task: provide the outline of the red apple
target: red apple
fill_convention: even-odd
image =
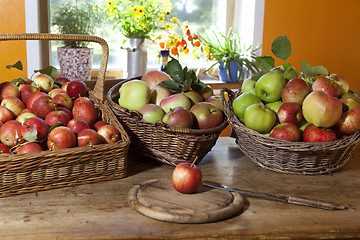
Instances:
[[[19,154],[30,153],[36,152],[43,151],[43,149],[39,143],[31,142],[27,142],[17,147],[14,151],[15,154]]]
[[[41,96],[47,96],[47,94],[43,92],[35,92],[28,97],[26,102],[25,103],[26,107],[28,108],[32,108],[33,104],[34,101]]]
[[[194,128],[205,129],[217,127],[223,123],[224,119],[223,113],[214,105],[210,103],[206,102],[200,102],[191,107],[190,111],[193,115],[194,121]]]
[[[97,145],[102,143],[102,138],[99,134],[98,132],[93,129],[85,129],[80,132],[79,133],[77,137],[77,142],[79,147],[86,146],[92,146]]]
[[[339,121],[335,125],[338,130],[341,134],[345,134],[350,135],[360,130],[360,104],[357,104],[353,106],[346,109],[346,110],[342,115]]]
[[[140,108],[139,113],[143,114],[142,115],[142,119],[147,122],[154,123],[155,123],[162,120],[164,115],[164,111],[159,106],[155,104],[149,103],[150,104],[146,104]]]
[[[77,134],[83,130],[85,129],[89,129],[90,127],[88,123],[85,120],[81,119],[72,119],[68,122],[67,127],[68,127],[76,134]]]
[[[10,154],[10,147],[2,143],[0,143],[0,154]]]
[[[49,126],[53,125],[57,123],[61,124],[59,125],[67,126],[67,125],[70,120],[68,114],[63,111],[56,110],[51,112],[50,112],[46,115],[45,120],[45,121]]]
[[[298,103],[292,102],[285,102],[287,103],[283,103],[278,110],[277,114],[280,123],[289,122],[290,122],[296,125],[299,125],[303,119],[303,115],[301,107]]]
[[[192,115],[190,111],[183,107],[177,107],[173,109],[172,109],[167,113],[163,116],[162,121],[169,126],[173,127],[186,128],[192,128],[193,124],[193,119]]]
[[[209,103],[213,104],[223,112],[224,112],[224,107],[220,97],[221,96],[213,95],[205,99],[205,102],[209,102]]]
[[[66,77],[62,76],[60,76],[56,78],[55,81],[56,82],[62,83],[60,84],[63,85],[65,83],[70,82],[70,79]]]
[[[36,115],[41,118],[45,119],[46,115],[52,111],[54,111],[57,105],[54,99],[47,95],[43,95],[43,96],[38,97],[33,103],[32,109],[35,115]]]
[[[4,123],[10,120],[13,120],[14,119],[14,115],[12,113],[9,109],[5,107],[0,105],[0,121]]]
[[[76,99],[76,98],[86,96],[87,94],[87,87],[85,83],[81,81],[70,81],[67,85],[66,90],[69,96]]]
[[[172,93],[166,88],[162,86],[159,85],[157,86],[151,90],[150,94],[150,98],[149,102],[156,105],[160,106],[160,104],[161,100],[172,95]]]
[[[28,112],[24,112],[22,113],[18,116],[17,117],[15,120],[16,120],[22,123],[22,124],[28,119],[33,117],[37,117],[34,113]]]
[[[56,110],[65,112],[69,117],[69,119],[73,119],[73,116],[72,111],[64,107],[58,106],[57,105]]]
[[[109,125],[109,123],[103,120],[100,120],[98,121],[93,124],[93,128],[97,131],[99,130],[99,128],[105,125]]]
[[[338,74],[330,74],[328,78],[329,78],[339,85],[340,85],[342,92],[341,90],[341,94],[347,93],[349,90],[349,83],[347,79],[343,76]]]
[[[203,101],[204,100],[201,95],[197,92],[193,90],[191,90],[189,91],[183,92],[183,94],[189,98],[191,105],[191,106],[195,105],[195,104]]]
[[[188,97],[181,93],[177,93],[162,99],[160,103],[160,106],[164,111],[166,113],[170,111],[170,109],[173,109],[177,107],[183,107],[187,109],[190,109],[191,105],[191,103]]]
[[[283,89],[282,94],[282,101],[285,102],[295,102],[299,104],[300,105],[302,105],[304,98],[310,93],[311,89],[310,87],[303,79],[299,78],[293,78],[287,83]]]
[[[141,80],[147,83],[150,88],[150,90],[154,89],[159,83],[163,81],[170,80],[170,76],[166,73],[158,70],[149,70],[151,71],[147,71],[141,78]]]
[[[315,91],[320,91],[324,92],[327,96],[336,97],[336,98],[340,97],[342,91],[340,85],[339,86],[336,82],[329,78],[323,77],[319,77],[321,78],[316,79],[312,85],[312,90]]]
[[[289,122],[285,122],[277,125],[272,129],[269,136],[273,138],[280,139],[293,142],[297,142],[300,141],[300,136],[301,136],[299,128],[293,123]]]
[[[100,127],[98,131],[96,132],[102,136],[103,140],[107,143],[114,143],[120,140],[120,134],[119,132],[114,126],[110,125],[105,125],[101,127]]]
[[[48,93],[49,96],[53,98],[54,98],[55,95],[59,93],[66,93],[66,94],[68,93],[64,90],[60,88],[55,88],[53,89],[49,92]]]
[[[51,130],[48,136],[47,145],[50,150],[55,150],[67,148],[71,148],[76,146],[76,136],[74,132],[69,128],[64,126],[58,126]]]
[[[331,129],[327,128],[323,128],[317,127],[313,124],[309,124],[305,129],[303,133],[303,138],[304,142],[328,142],[335,141],[337,138],[336,133]]]
[[[75,99],[73,103],[73,105],[76,105],[77,103],[88,102],[93,102],[89,99],[91,98],[85,97],[80,97],[76,99]]]
[[[16,97],[6,97],[1,101],[1,105],[9,109],[12,113],[15,119],[20,113],[22,113],[25,108],[25,105],[22,100]]]
[[[41,91],[40,90],[40,89],[30,85],[26,84],[21,84],[20,90],[20,94],[21,98],[25,105],[28,99],[33,93]]]
[[[93,103],[91,102],[85,101],[87,102],[82,102],[75,104],[72,110],[72,115],[73,113],[74,118],[78,118],[83,117],[88,118],[93,124],[98,118],[98,111]]]
[[[7,97],[15,97],[20,98],[20,91],[18,87],[17,87],[15,83],[6,81],[0,83],[0,101]]]
[[[209,85],[208,84],[205,88],[199,91],[198,91],[200,95],[201,95],[203,99],[205,99],[213,95],[214,95],[214,91],[212,87]]]
[[[302,107],[304,119],[311,124],[313,124],[318,127],[323,127],[327,128],[333,126],[339,121],[343,111],[342,103],[338,98],[334,97],[328,96],[321,91],[314,91],[305,97]]]
[[[63,83],[64,84],[60,87],[64,90],[67,91],[67,87],[69,83],[70,82],[67,82]]]
[[[73,102],[70,96],[66,93],[60,93],[56,94],[53,98],[57,104],[57,106],[61,106],[69,109],[72,109],[73,105]]]
[[[15,146],[21,141],[22,137],[21,131],[20,129],[22,124],[18,121],[14,120],[12,120],[5,122],[0,128],[0,138],[1,142],[10,147],[14,147]]]
[[[183,193],[192,193],[196,191],[201,184],[202,182],[202,172],[200,168],[193,164],[188,162],[182,162],[176,166],[172,174],[172,182],[173,186],[178,192]]]
[[[28,141],[40,141],[46,138],[48,134],[49,130],[49,125],[42,118],[36,117],[32,117],[30,118],[25,120],[20,129],[21,133],[22,136]]]

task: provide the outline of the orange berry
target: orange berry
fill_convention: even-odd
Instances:
[[[185,50],[184,48],[184,53],[186,56],[189,52],[189,49],[187,48]]]
[[[190,35],[190,29],[187,29],[186,31],[186,35]]]
[[[171,50],[171,52],[173,55],[177,55],[178,53],[178,49],[175,47],[174,46]]]
[[[164,49],[165,47],[165,43],[164,42],[160,42],[159,44],[161,49]]]
[[[193,38],[195,40],[199,39],[199,36],[198,35],[194,35]]]
[[[195,43],[194,41],[194,46],[197,47],[201,46],[200,45],[200,41],[196,41]]]
[[[188,37],[189,42],[190,41],[192,40],[192,36],[190,34]]]
[[[182,44],[180,45],[184,47],[186,44],[186,40],[184,39],[182,39],[181,43]]]

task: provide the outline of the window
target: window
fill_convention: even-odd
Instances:
[[[195,32],[203,33],[208,30],[212,29],[226,33],[228,28],[232,26],[236,27],[245,43],[256,45],[261,42],[262,34],[262,25],[264,0],[172,0],[174,8],[172,12],[181,21],[188,20],[190,28]],[[117,74],[108,74],[116,77],[122,77],[122,71],[126,71],[126,50],[121,49],[123,39],[118,31],[113,30],[113,25],[108,21],[99,33],[95,34],[107,40],[110,49],[108,65],[108,70]],[[151,41],[147,41],[146,46],[148,54],[148,69],[158,69],[160,65],[158,56],[159,50],[158,44]],[[195,60],[191,54],[186,56],[181,53],[179,61],[190,68],[205,68],[210,65],[205,59]],[[40,17],[46,15],[51,19],[51,14],[57,6],[67,0],[53,0],[45,1],[49,5],[44,11],[44,0],[40,1],[41,2]],[[50,47],[49,56],[50,60],[48,64],[58,67],[58,62],[56,48],[63,43],[54,41],[50,43]],[[95,51],[93,68],[95,69],[99,66],[101,57],[101,49],[94,43],[93,46]],[[44,29],[44,22],[40,20],[40,28]],[[44,61],[39,60],[39,64],[45,65]],[[40,47],[38,50],[44,52],[44,47]],[[47,28],[51,30],[51,20]],[[47,57],[46,53],[42,53],[43,58]],[[86,0],[90,2],[99,2],[95,0]]]

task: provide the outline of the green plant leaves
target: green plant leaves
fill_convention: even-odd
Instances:
[[[15,68],[21,71],[23,71],[23,66],[21,61],[17,61],[15,64],[11,65],[7,65],[6,68],[8,69]]]
[[[274,67],[275,65],[275,59],[270,56],[257,56],[255,60],[256,65],[262,70],[264,71],[268,71]]]
[[[327,75],[329,74],[328,70],[325,67],[321,66],[317,66],[311,67],[309,63],[304,60],[300,63],[300,67],[302,71],[302,75],[305,80],[310,83],[314,83],[312,82],[314,81],[316,76],[323,75],[321,74]]]
[[[168,73],[174,81],[179,82],[183,82],[185,75],[183,70],[180,64],[176,59],[171,59],[167,64],[167,71]]]
[[[38,73],[37,72],[48,75],[54,79],[56,78],[57,74],[57,70],[56,68],[52,66],[47,66],[49,67],[46,67],[42,69],[38,70],[34,70],[34,73]]]
[[[273,42],[271,46],[271,50],[275,56],[285,61],[291,54],[291,45],[290,40],[286,37],[288,36],[278,36]]]

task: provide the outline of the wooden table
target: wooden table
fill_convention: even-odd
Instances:
[[[293,195],[342,203],[347,206],[348,210],[331,211],[293,205],[277,202],[251,198],[245,199],[245,207],[241,212],[230,218],[219,222],[203,224],[179,224],[163,222],[145,217],[129,207],[126,200],[128,192],[132,186],[154,178],[171,179],[172,167],[148,159],[136,157],[133,153],[129,153],[129,176],[123,179],[16,196],[0,199],[0,239],[163,239],[259,239],[300,238],[305,239],[348,238],[360,238],[360,152],[358,148],[350,161],[339,171],[330,175],[306,176],[278,173],[263,169],[254,163],[240,151],[232,138],[226,137],[221,137],[213,149],[199,164],[203,172],[204,179],[219,182],[232,186],[245,189],[283,195]]]

